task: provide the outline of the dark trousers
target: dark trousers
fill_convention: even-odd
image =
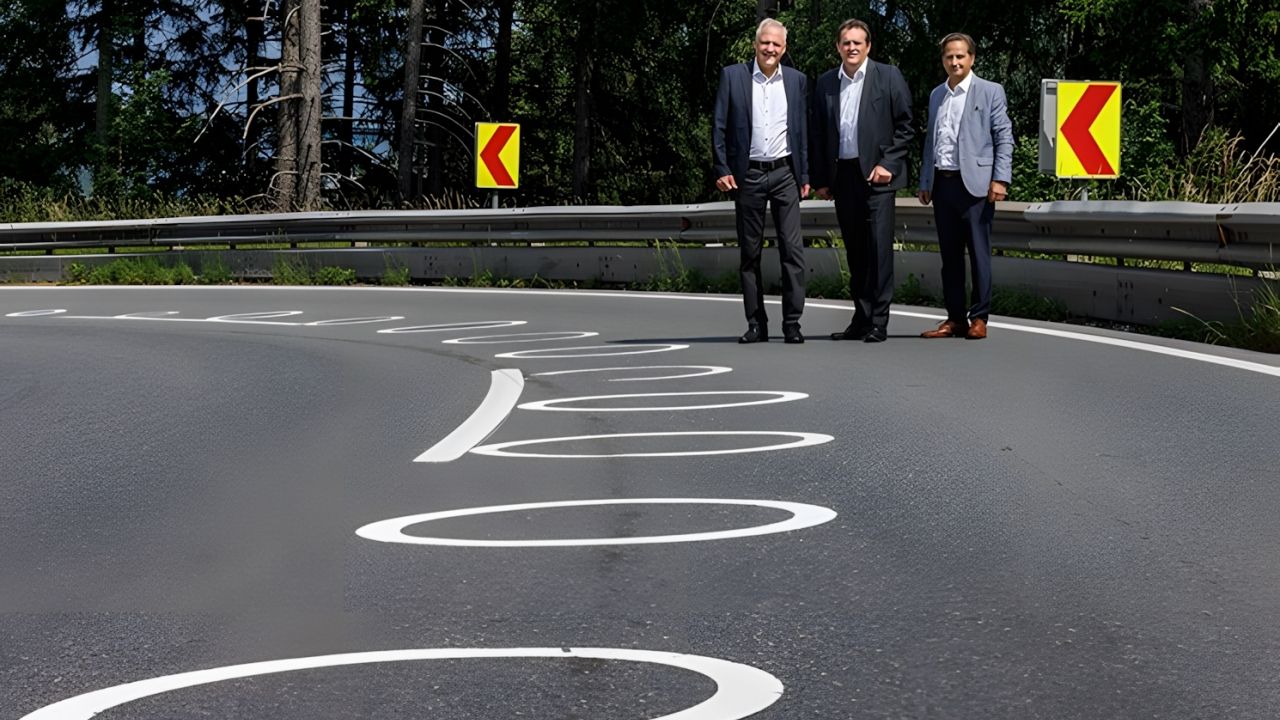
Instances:
[[[960,176],[945,176],[937,174],[933,183],[932,200],[942,262],[942,282],[948,319],[958,322],[979,318],[986,320],[990,312],[991,296],[991,254],[990,235],[994,212],[994,203],[989,202],[986,197],[975,197],[968,192]],[[964,257],[968,250],[972,284],[970,304],[966,311]]]
[[[857,327],[875,326],[883,329],[887,327],[894,286],[893,269],[893,230],[895,214],[894,193],[873,191],[866,178],[870,171],[864,171],[857,159],[838,161],[835,183],[832,189],[837,218],[845,246],[850,275],[850,289],[855,308],[852,324]]]
[[[737,235],[740,249],[740,277],[746,318],[749,324],[767,325],[767,317],[764,304],[764,286],[761,273],[761,257],[763,244],[766,206],[770,208],[777,233],[781,267],[783,324],[798,326],[804,305],[806,270],[803,257],[804,251],[800,228],[799,189],[790,167],[781,167],[770,171],[748,170],[739,185],[735,201]]]

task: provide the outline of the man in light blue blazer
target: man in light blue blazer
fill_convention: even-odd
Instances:
[[[926,338],[960,337],[985,339],[991,300],[991,253],[990,236],[995,202],[1006,199],[1012,173],[1013,136],[1002,85],[982,79],[971,72],[976,50],[971,36],[954,32],[942,39],[942,61],[948,79],[931,92],[918,197],[923,205],[933,204],[942,262],[942,281],[948,318],[935,329],[921,334]],[[972,278],[972,292],[966,309],[964,256],[967,248]]]

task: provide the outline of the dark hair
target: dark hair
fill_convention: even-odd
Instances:
[[[976,55],[976,48],[972,37],[964,33],[955,32],[957,33],[951,33],[946,36],[940,41],[939,46],[943,54],[945,54],[947,45],[952,42],[959,41],[966,43],[970,55]]]
[[[838,29],[835,37],[837,44],[840,42],[841,38],[846,31],[850,29],[857,28],[863,30],[866,36],[866,40],[869,44],[871,40],[871,30],[867,23],[858,19],[848,19],[841,24]]]

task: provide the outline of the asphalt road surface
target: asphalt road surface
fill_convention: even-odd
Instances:
[[[997,317],[987,341],[919,340],[937,311],[899,307],[885,344],[828,341],[849,319],[848,305],[811,301],[803,319],[808,343],[740,346],[741,304],[736,297],[445,289],[0,288],[0,719],[355,718],[730,720],[737,718],[1271,718],[1280,715],[1280,363],[1272,356]]]

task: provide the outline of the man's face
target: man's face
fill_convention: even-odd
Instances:
[[[968,44],[961,40],[954,40],[947,43],[943,51],[942,62],[952,86],[961,81],[970,73],[974,60],[974,56],[970,51]]]
[[[862,28],[853,27],[843,31],[837,44],[837,51],[848,73],[851,74],[859,68],[865,60],[870,50],[870,43],[866,32]]]
[[[756,60],[762,71],[768,76],[772,76],[786,50],[786,43],[784,35],[781,29],[774,27],[770,27],[761,32],[755,43]]]

